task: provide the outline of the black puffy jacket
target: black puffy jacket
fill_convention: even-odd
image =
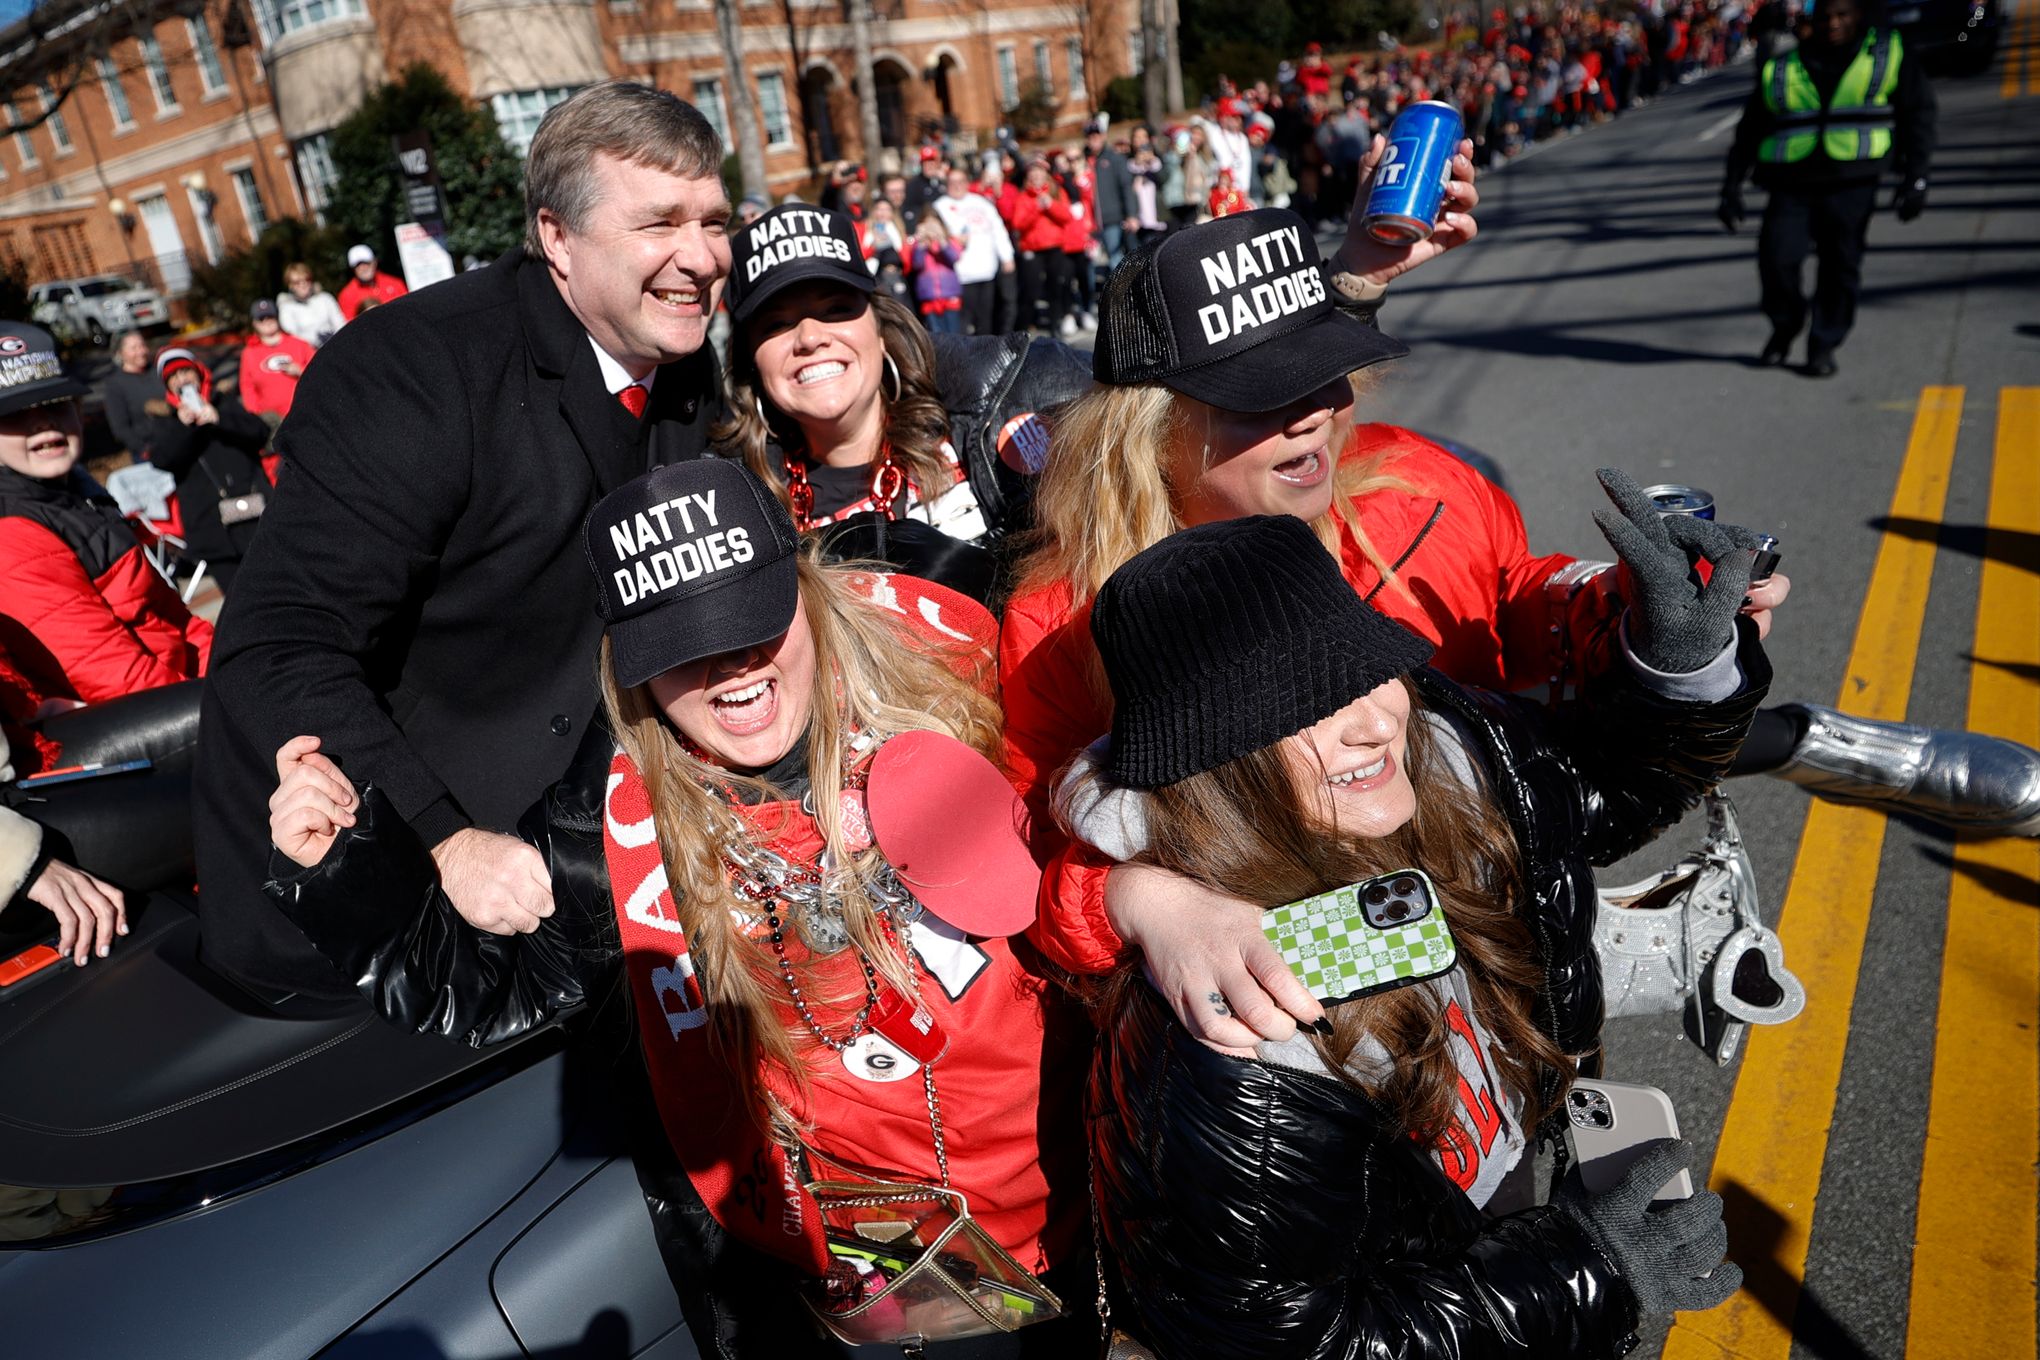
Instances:
[[[1532,1357],[1610,1357],[1634,1344],[1635,1297],[1577,1227],[1549,1208],[1488,1220],[1381,1108],[1338,1080],[1220,1054],[1195,1041],[1144,986],[1106,1031],[1090,1084],[1091,1133],[1105,1245],[1116,1260],[1134,1331],[1169,1360]],[[1546,978],[1539,1017],[1570,1053],[1596,1047],[1602,996],[1591,936],[1596,899],[1589,862],[1612,862],[1676,820],[1724,773],[1769,682],[1769,668],[1746,621],[1741,635],[1745,688],[1722,704],[1677,703],[1647,693],[1621,672],[1596,681],[1586,701],[1550,715],[1523,700],[1464,690],[1431,671],[1414,677],[1421,696],[1459,730],[1518,839],[1525,893],[1522,911],[1538,944]]]

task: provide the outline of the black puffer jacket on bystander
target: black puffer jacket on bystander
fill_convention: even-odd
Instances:
[[[1633,1346],[1637,1311],[1631,1290],[1573,1222],[1550,1208],[1487,1219],[1383,1109],[1336,1079],[1223,1055],[1194,1040],[1143,985],[1105,1029],[1090,1085],[1090,1125],[1104,1244],[1117,1266],[1130,1328],[1168,1360],[1376,1360],[1480,1360],[1484,1357],[1614,1357]],[[1597,1048],[1603,997],[1591,938],[1596,899],[1591,866],[1621,857],[1676,821],[1727,769],[1770,682],[1770,669],[1746,620],[1739,624],[1744,687],[1720,704],[1679,703],[1647,692],[1620,670],[1595,681],[1584,701],[1550,713],[1523,700],[1464,690],[1430,670],[1412,677],[1421,698],[1456,729],[1517,836],[1525,894],[1519,907],[1541,950],[1545,979],[1538,1017],[1572,1054]],[[1547,1073],[1547,1103],[1559,1094],[1559,1074]]]

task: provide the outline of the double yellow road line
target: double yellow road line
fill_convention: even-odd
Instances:
[[[2007,19],[2001,43],[2004,48],[2004,63],[2001,75],[2001,97],[2008,99],[2017,98],[2023,93],[2029,95],[2040,94],[2040,0],[2018,0],[2017,10]]]
[[[1953,877],[1911,1295],[1908,1356],[1951,1360],[2034,1353],[2036,1166],[2040,1151],[2040,841],[1963,842]],[[1788,1360],[1883,842],[1884,814],[1815,802],[1810,807],[1779,928],[1788,960],[1807,986],[1809,1005],[1797,1022],[1752,1030],[1714,1164],[1712,1183],[1729,1202],[1732,1249],[1751,1286],[1719,1310],[1680,1317],[1664,1348],[1667,1360]],[[2040,580],[2030,556],[2040,542],[2040,388],[2001,389],[1969,726],[2040,747]],[[1838,706],[1868,718],[1905,720],[1937,546],[1887,530],[1874,565]],[[1964,406],[1962,387],[1924,388],[1890,511],[1894,521],[1941,522]]]

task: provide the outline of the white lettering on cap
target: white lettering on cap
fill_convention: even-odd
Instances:
[[[647,508],[609,526],[611,545],[620,566],[611,573],[619,606],[625,608],[665,591],[753,561],[758,553],[746,527],[739,525],[722,528],[716,511],[716,492],[686,494]]]
[[[1328,298],[1320,268],[1302,262],[1299,246],[1294,260],[1284,259],[1302,266],[1247,287],[1248,281],[1262,276],[1259,258],[1248,256],[1248,242],[1237,249],[1201,259],[1208,283],[1216,278],[1232,279],[1228,295],[1198,308],[1196,315],[1205,343],[1213,345],[1317,307]],[[1269,233],[1270,237],[1299,234],[1288,228],[1284,233]],[[1251,267],[1252,273],[1244,272],[1243,265]]]
[[[1305,258],[1301,243],[1301,228],[1284,227],[1268,231],[1203,257],[1199,261],[1209,295],[1214,296],[1293,265],[1302,263]]]
[[[781,264],[800,259],[830,259],[846,264],[854,263],[854,257],[848,243],[831,232],[829,214],[817,210],[796,208],[786,210],[755,228],[754,240],[762,245],[745,263],[745,282],[756,282],[764,272]]]

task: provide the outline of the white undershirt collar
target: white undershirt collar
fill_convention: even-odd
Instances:
[[[627,370],[590,335],[589,340],[597,359],[606,390],[612,395],[620,393],[624,388],[634,385],[643,387],[649,395],[659,371],[656,365],[642,381],[633,379]]]

